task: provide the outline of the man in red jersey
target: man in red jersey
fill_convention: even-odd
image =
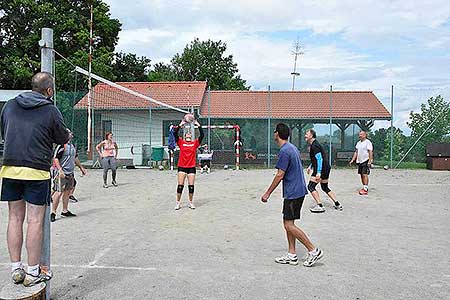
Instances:
[[[178,137],[178,133],[179,129],[184,127],[185,123],[184,119],[175,130],[175,136],[176,142],[180,150],[178,162],[178,177],[177,198],[176,203],[175,210],[179,210],[181,207],[180,203],[186,177],[187,177],[188,181],[189,197],[189,208],[195,209],[193,201],[194,192],[194,188],[196,169],[196,165],[197,149],[201,144],[204,137],[204,133],[201,126],[197,120],[194,121],[194,125],[198,127],[200,134],[198,139],[192,140],[192,136],[191,132],[186,132],[183,138]]]

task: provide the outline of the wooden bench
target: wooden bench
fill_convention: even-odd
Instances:
[[[347,162],[350,162],[353,156],[354,152],[355,151],[337,151],[336,153],[335,164],[338,165],[345,165],[349,163]]]

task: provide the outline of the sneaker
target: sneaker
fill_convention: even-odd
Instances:
[[[114,187],[118,187],[118,184],[114,181],[113,180],[112,184]]]
[[[42,282],[49,281],[52,277],[52,276],[51,272],[39,272],[41,273],[37,276],[35,276],[28,274],[27,273],[24,279],[23,284],[26,287],[31,287]]]
[[[334,208],[337,210],[342,211],[343,210],[343,206],[340,204],[338,205],[334,205]]]
[[[23,282],[26,276],[26,272],[21,268],[17,269],[12,272],[12,280],[14,283],[15,284],[19,284]]]
[[[310,252],[309,252],[306,260],[304,261],[303,266],[308,267],[310,267],[314,265],[317,261],[323,257],[323,252],[321,249],[317,248],[315,252],[317,252],[314,254]]]
[[[180,210],[181,208],[181,207],[180,203],[177,203],[175,207],[175,210]]]
[[[324,207],[322,206],[317,205],[311,208],[310,209],[311,212],[314,213],[324,213],[325,211]]]
[[[51,222],[55,222],[56,218],[56,214],[52,212],[50,216],[51,218]]]
[[[68,211],[66,212],[62,212],[61,215],[65,217],[74,217],[77,215],[72,213],[73,212]]]
[[[193,204],[195,203],[190,202],[189,204],[189,208],[192,209],[196,209],[195,205]]]
[[[286,256],[277,257],[275,258],[275,262],[281,264],[287,264],[294,265],[298,265],[298,256],[292,257],[288,255],[284,255]]]
[[[106,184],[103,184],[103,188],[108,188],[109,187],[108,184],[104,183]]]
[[[364,189],[360,189],[362,190],[359,190],[359,195],[368,195],[368,191]]]
[[[71,196],[70,194],[69,199],[71,203],[77,203],[78,201],[79,200],[72,195]]]

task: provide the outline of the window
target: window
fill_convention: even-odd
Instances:
[[[107,132],[112,132],[112,121],[110,120],[103,120],[102,123],[102,128],[103,138],[105,137]]]

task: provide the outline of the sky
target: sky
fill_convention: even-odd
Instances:
[[[422,1],[379,1],[317,0],[313,1],[285,0],[272,1],[264,0],[190,0],[136,0],[132,1],[106,0],[110,7],[112,16],[119,19],[123,25],[119,37],[118,50],[148,56],[153,63],[169,61],[175,53],[182,53],[184,46],[195,38],[221,40],[227,43],[228,54],[232,54],[242,76],[253,90],[266,90],[269,84],[272,90],[291,90],[294,59],[292,52],[296,39],[301,43],[304,54],[299,57],[296,90],[329,90],[331,84],[334,90],[372,90],[390,111],[391,86],[394,85],[394,125],[403,129],[406,134],[410,132],[406,124],[410,111],[418,111],[421,104],[430,97],[440,95],[450,100],[450,15],[450,4],[448,0]],[[378,122],[375,127],[387,127],[390,123]]]

